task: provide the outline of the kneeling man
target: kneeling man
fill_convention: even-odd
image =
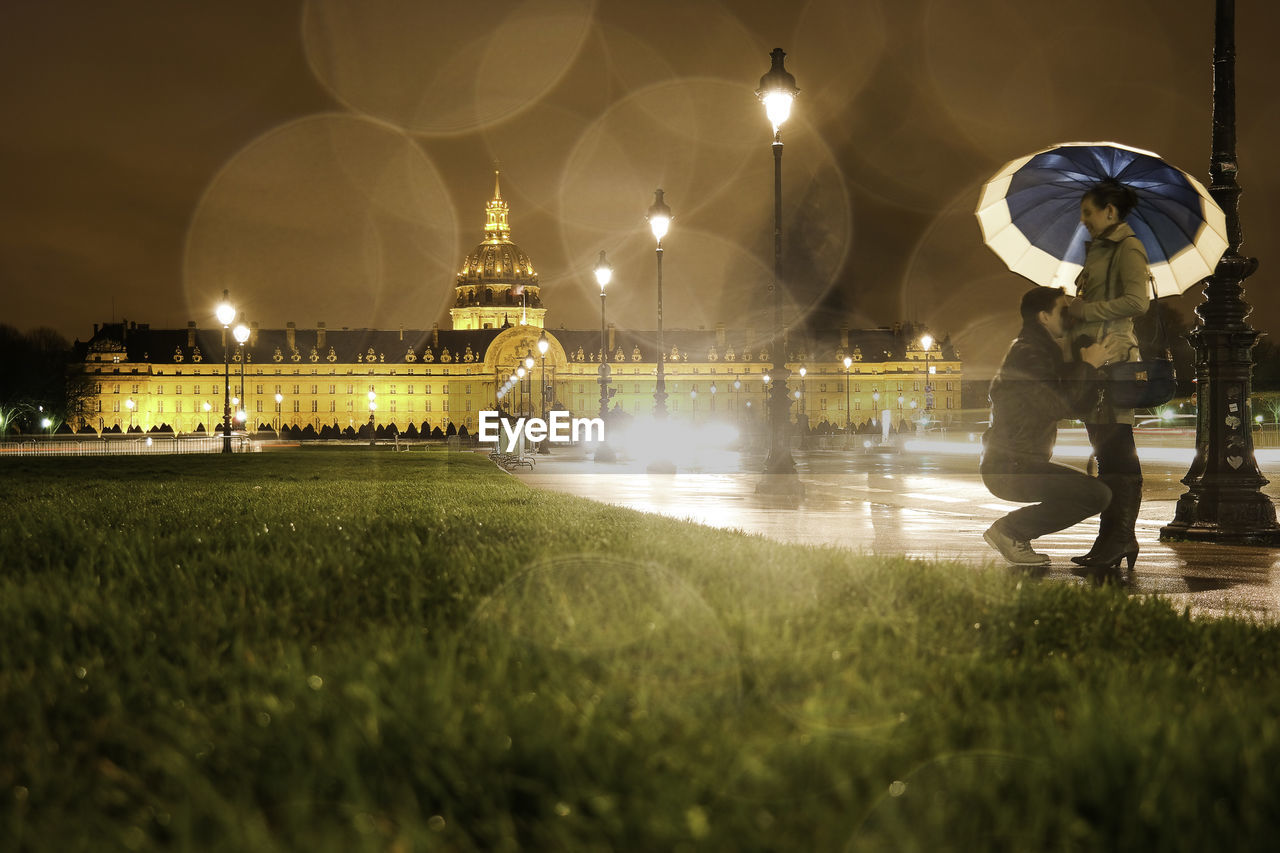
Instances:
[[[1059,420],[1083,416],[1096,404],[1104,375],[1100,369],[1106,358],[1106,348],[1097,342],[1081,349],[1078,361],[1067,361],[1064,356],[1069,302],[1063,290],[1037,286],[1022,296],[1020,311],[1023,325],[990,385],[991,425],[984,435],[980,469],[985,486],[999,499],[1032,505],[1015,510],[994,523],[984,534],[984,539],[1013,565],[1048,565],[1050,557],[1032,550],[1029,541],[1073,525],[1107,507],[1112,496],[1108,486],[1081,471],[1050,462]]]

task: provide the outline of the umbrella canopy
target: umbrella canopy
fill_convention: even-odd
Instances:
[[[1080,221],[1080,204],[1084,191],[1109,177],[1134,189],[1139,202],[1125,219],[1145,246],[1159,297],[1180,294],[1212,273],[1227,245],[1225,215],[1200,182],[1151,153],[1114,143],[1064,143],[1009,162],[984,185],[976,212],[987,245],[1015,272],[1041,285],[1065,288],[1068,293],[1075,293],[1075,280],[1084,263],[1088,233]]]

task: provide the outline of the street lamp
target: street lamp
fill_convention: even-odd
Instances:
[[[843,359],[843,363],[846,370],[846,380],[845,384],[846,392],[846,435],[850,434],[851,424],[850,399],[849,373],[852,363],[852,358],[847,356]]]
[[[528,414],[526,410],[525,385],[524,380],[526,373],[526,368],[522,365],[517,367],[516,374],[517,387],[519,393],[517,410],[518,416],[524,416]]]
[[[1258,260],[1240,255],[1243,237],[1239,214],[1240,187],[1237,180],[1234,0],[1217,0],[1215,10],[1212,135],[1209,193],[1224,212],[1228,246],[1203,288],[1203,302],[1195,309],[1202,322],[1187,335],[1195,351],[1197,423],[1196,454],[1182,482],[1189,487],[1176,503],[1174,519],[1160,530],[1160,540],[1183,539],[1226,544],[1273,545],[1280,541],[1280,530],[1273,501],[1260,489],[1268,483],[1257,462],[1248,421],[1252,388],[1253,349],[1260,335],[1246,320],[1253,309],[1244,298],[1244,280],[1257,270]]]
[[[250,335],[250,328],[242,322],[235,327],[233,334],[239,346],[240,356],[240,395],[239,395],[245,416],[243,420],[247,425],[247,402],[245,402],[244,390],[245,356],[244,346]]]
[[[131,431],[133,423],[132,424],[133,413],[137,403],[131,398],[127,398],[125,404],[129,412],[129,427],[128,431]]]
[[[761,79],[756,94],[763,104],[774,131],[772,147],[774,162],[774,275],[771,287],[774,313],[773,340],[771,345],[772,369],[777,381],[770,399],[770,419],[772,425],[769,450],[764,473],[789,475],[786,479],[768,478],[774,482],[760,484],[768,490],[798,493],[803,489],[795,475],[795,463],[789,447],[790,419],[790,401],[786,385],[787,372],[783,350],[780,288],[782,275],[782,156],[781,127],[789,117],[792,104],[799,91],[796,87],[794,77],[783,68],[785,53],[780,47],[771,51],[771,68]]]
[[[668,231],[671,219],[671,211],[664,201],[662,189],[656,189],[655,194],[655,201],[648,211],[647,218],[656,241],[657,279],[657,312],[656,369],[657,373],[654,397],[655,404],[654,411],[655,418],[661,420],[667,418],[664,364],[662,290],[662,263],[663,255],[662,240]]]
[[[601,249],[594,273],[600,287],[601,309],[601,328],[600,349],[601,357],[598,369],[598,379],[600,387],[600,403],[599,416],[603,423],[608,418],[608,387],[610,383],[610,369],[607,350],[605,305],[606,287],[611,281],[613,269],[607,260],[605,251]],[[607,441],[607,430],[596,448],[594,462],[616,462],[616,454]]]
[[[929,415],[932,404],[932,399],[930,379],[930,356],[931,348],[934,342],[932,336],[926,333],[921,337],[921,342],[925,355],[924,404],[924,413],[926,424],[929,420]]]
[[[545,366],[546,353],[549,347],[549,342],[546,337],[545,328],[536,343],[540,354],[540,384],[541,416],[544,423],[547,418],[548,398],[546,381]],[[548,454],[550,442],[549,438],[539,443],[538,452],[542,454]]]
[[[525,396],[527,408],[527,414],[532,416],[534,412],[532,400],[532,372],[535,362],[532,356],[531,350],[527,350],[527,353],[523,363],[525,370]]]
[[[223,300],[216,308],[216,318],[224,327],[223,341],[224,345],[224,414],[223,433],[224,437],[222,453],[232,453],[231,436],[231,415],[229,385],[229,347],[230,325],[236,316],[236,310],[229,300],[229,290],[224,290]]]
[[[376,392],[370,389],[368,396],[370,439],[370,446],[372,447],[376,445],[375,418],[375,411],[377,406],[376,401]]]
[[[710,410],[714,418],[715,412],[715,396],[717,392],[717,384],[713,381],[710,385],[709,389],[712,396],[711,397]]]

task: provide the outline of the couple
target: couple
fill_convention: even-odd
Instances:
[[[1062,289],[1037,287],[1023,295],[1020,308],[1023,325],[990,386],[991,426],[984,435],[980,470],[986,487],[999,499],[1030,504],[999,519],[984,534],[984,539],[1013,565],[1047,566],[1050,557],[1032,550],[1030,540],[1066,528],[1101,511],[1099,534],[1090,552],[1072,560],[1091,569],[1112,569],[1124,559],[1131,571],[1138,554],[1134,528],[1141,499],[1142,475],[1133,437],[1133,412],[1111,405],[1102,366],[1128,360],[1137,345],[1132,321],[1148,307],[1146,251],[1124,219],[1138,201],[1133,189],[1109,180],[1086,191],[1081,201],[1081,220],[1090,236],[1084,267],[1076,281],[1077,296],[1070,300]],[[1060,419],[1084,418],[1098,469],[1098,478],[1050,461]],[[1074,359],[1069,340],[1076,340]]]

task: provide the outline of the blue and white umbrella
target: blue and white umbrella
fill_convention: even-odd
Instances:
[[[1225,215],[1200,182],[1150,152],[1113,143],[1065,143],[1010,162],[984,185],[976,212],[987,245],[1015,272],[1039,284],[1075,291],[1075,280],[1082,267],[1089,235],[1080,220],[1081,195],[1097,182],[1111,177],[1135,190],[1140,201],[1125,220],[1144,244],[1159,297],[1180,294],[1212,273],[1227,246]]]

